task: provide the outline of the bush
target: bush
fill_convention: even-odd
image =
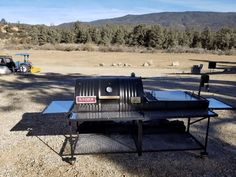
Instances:
[[[55,50],[55,45],[51,44],[43,44],[45,45],[37,46],[36,49],[41,50]]]
[[[6,44],[2,47],[5,49],[10,50],[28,50],[36,48],[35,47],[34,45],[28,44],[17,44],[19,45],[11,44]]]
[[[96,45],[91,43],[86,43],[88,44],[81,44],[79,47],[80,51],[98,51],[99,49],[100,48]]]

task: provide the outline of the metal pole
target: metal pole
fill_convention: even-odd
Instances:
[[[142,154],[142,136],[143,132],[142,125],[142,120],[137,120],[138,132],[138,156],[141,156]]]
[[[70,135],[70,139],[71,153],[71,161],[72,161],[74,157],[72,156],[74,156],[73,145],[72,132],[72,123],[73,122],[69,121],[69,125]]]
[[[198,96],[200,96],[201,90],[201,84],[199,85]]]
[[[77,128],[76,133],[77,131],[77,137],[79,137],[79,121],[76,122]]]
[[[187,131],[189,134],[190,126],[190,118],[188,118],[187,127]]]
[[[210,117],[208,117],[207,124],[206,134],[205,138],[204,151],[200,154],[203,156],[207,156],[208,155],[207,150],[208,141],[209,127],[210,121]]]

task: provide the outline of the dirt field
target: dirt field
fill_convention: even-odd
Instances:
[[[165,176],[202,176],[219,177],[223,176],[234,177],[236,173],[236,111],[217,111],[219,117],[212,119],[210,133],[208,150],[209,154],[208,158],[203,159],[199,157],[197,152],[165,152],[145,153],[140,157],[133,153],[117,154],[93,154],[77,156],[77,161],[73,166],[62,160],[60,153],[61,148],[65,138],[64,134],[66,123],[61,115],[47,119],[39,113],[53,100],[67,100],[73,98],[74,82],[77,77],[81,75],[129,75],[134,72],[138,75],[146,78],[144,82],[146,88],[153,88],[163,90],[183,90],[198,91],[199,81],[200,75],[189,75],[190,67],[195,64],[204,64],[203,72],[209,72],[207,60],[219,61],[219,67],[236,66],[236,56],[222,56],[206,54],[173,54],[157,53],[153,54],[135,53],[116,53],[82,52],[38,51],[29,51],[34,65],[42,68],[42,72],[34,75],[5,75],[0,77],[0,176],[25,176],[54,176]],[[236,72],[221,72],[224,70],[215,70],[210,75],[210,92],[204,92],[205,95],[213,96],[236,106]],[[194,127],[194,131],[198,132],[200,137],[205,133],[201,123],[200,125]],[[21,51],[2,51],[12,55]],[[146,62],[151,63],[151,66],[143,67],[142,65]],[[179,66],[171,66],[173,62],[178,62]],[[115,65],[129,65],[127,66],[110,66]],[[20,59],[15,56],[15,60]]]

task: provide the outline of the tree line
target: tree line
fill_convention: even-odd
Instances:
[[[179,46],[194,48],[203,48],[209,50],[228,50],[236,48],[236,29],[228,28],[222,28],[218,30],[214,30],[208,27],[204,29],[190,28],[184,29],[163,27],[159,25],[119,25],[111,25],[95,26],[77,22],[71,27],[65,28],[52,26],[38,25],[34,25],[14,24],[19,29],[15,32],[11,27],[13,24],[8,26],[5,30],[11,35],[4,34],[0,30],[0,39],[9,38],[14,39],[13,43],[17,42],[23,44],[43,45],[47,43],[55,44],[62,43],[93,43],[99,45],[118,45],[135,46],[159,49],[167,49]]]

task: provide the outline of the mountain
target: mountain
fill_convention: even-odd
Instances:
[[[91,24],[95,25],[114,24],[157,24],[168,27],[174,26],[175,27],[198,27],[203,28],[207,26],[212,27],[210,28],[232,27],[236,27],[236,12],[164,12],[160,13],[155,13],[139,15],[127,15],[122,17],[116,18],[98,20],[90,22],[88,23]],[[61,26],[70,26],[74,24],[72,23],[69,23],[60,25]]]
[[[221,12],[165,12],[161,13],[155,13],[140,15],[128,15],[121,17],[117,18],[107,19],[92,21],[91,24],[101,25],[102,24],[160,24],[160,25],[169,27],[170,26],[189,27],[191,26],[204,27],[208,26],[213,28],[217,28],[225,26],[230,27],[236,27],[236,13],[234,12],[223,13]]]

